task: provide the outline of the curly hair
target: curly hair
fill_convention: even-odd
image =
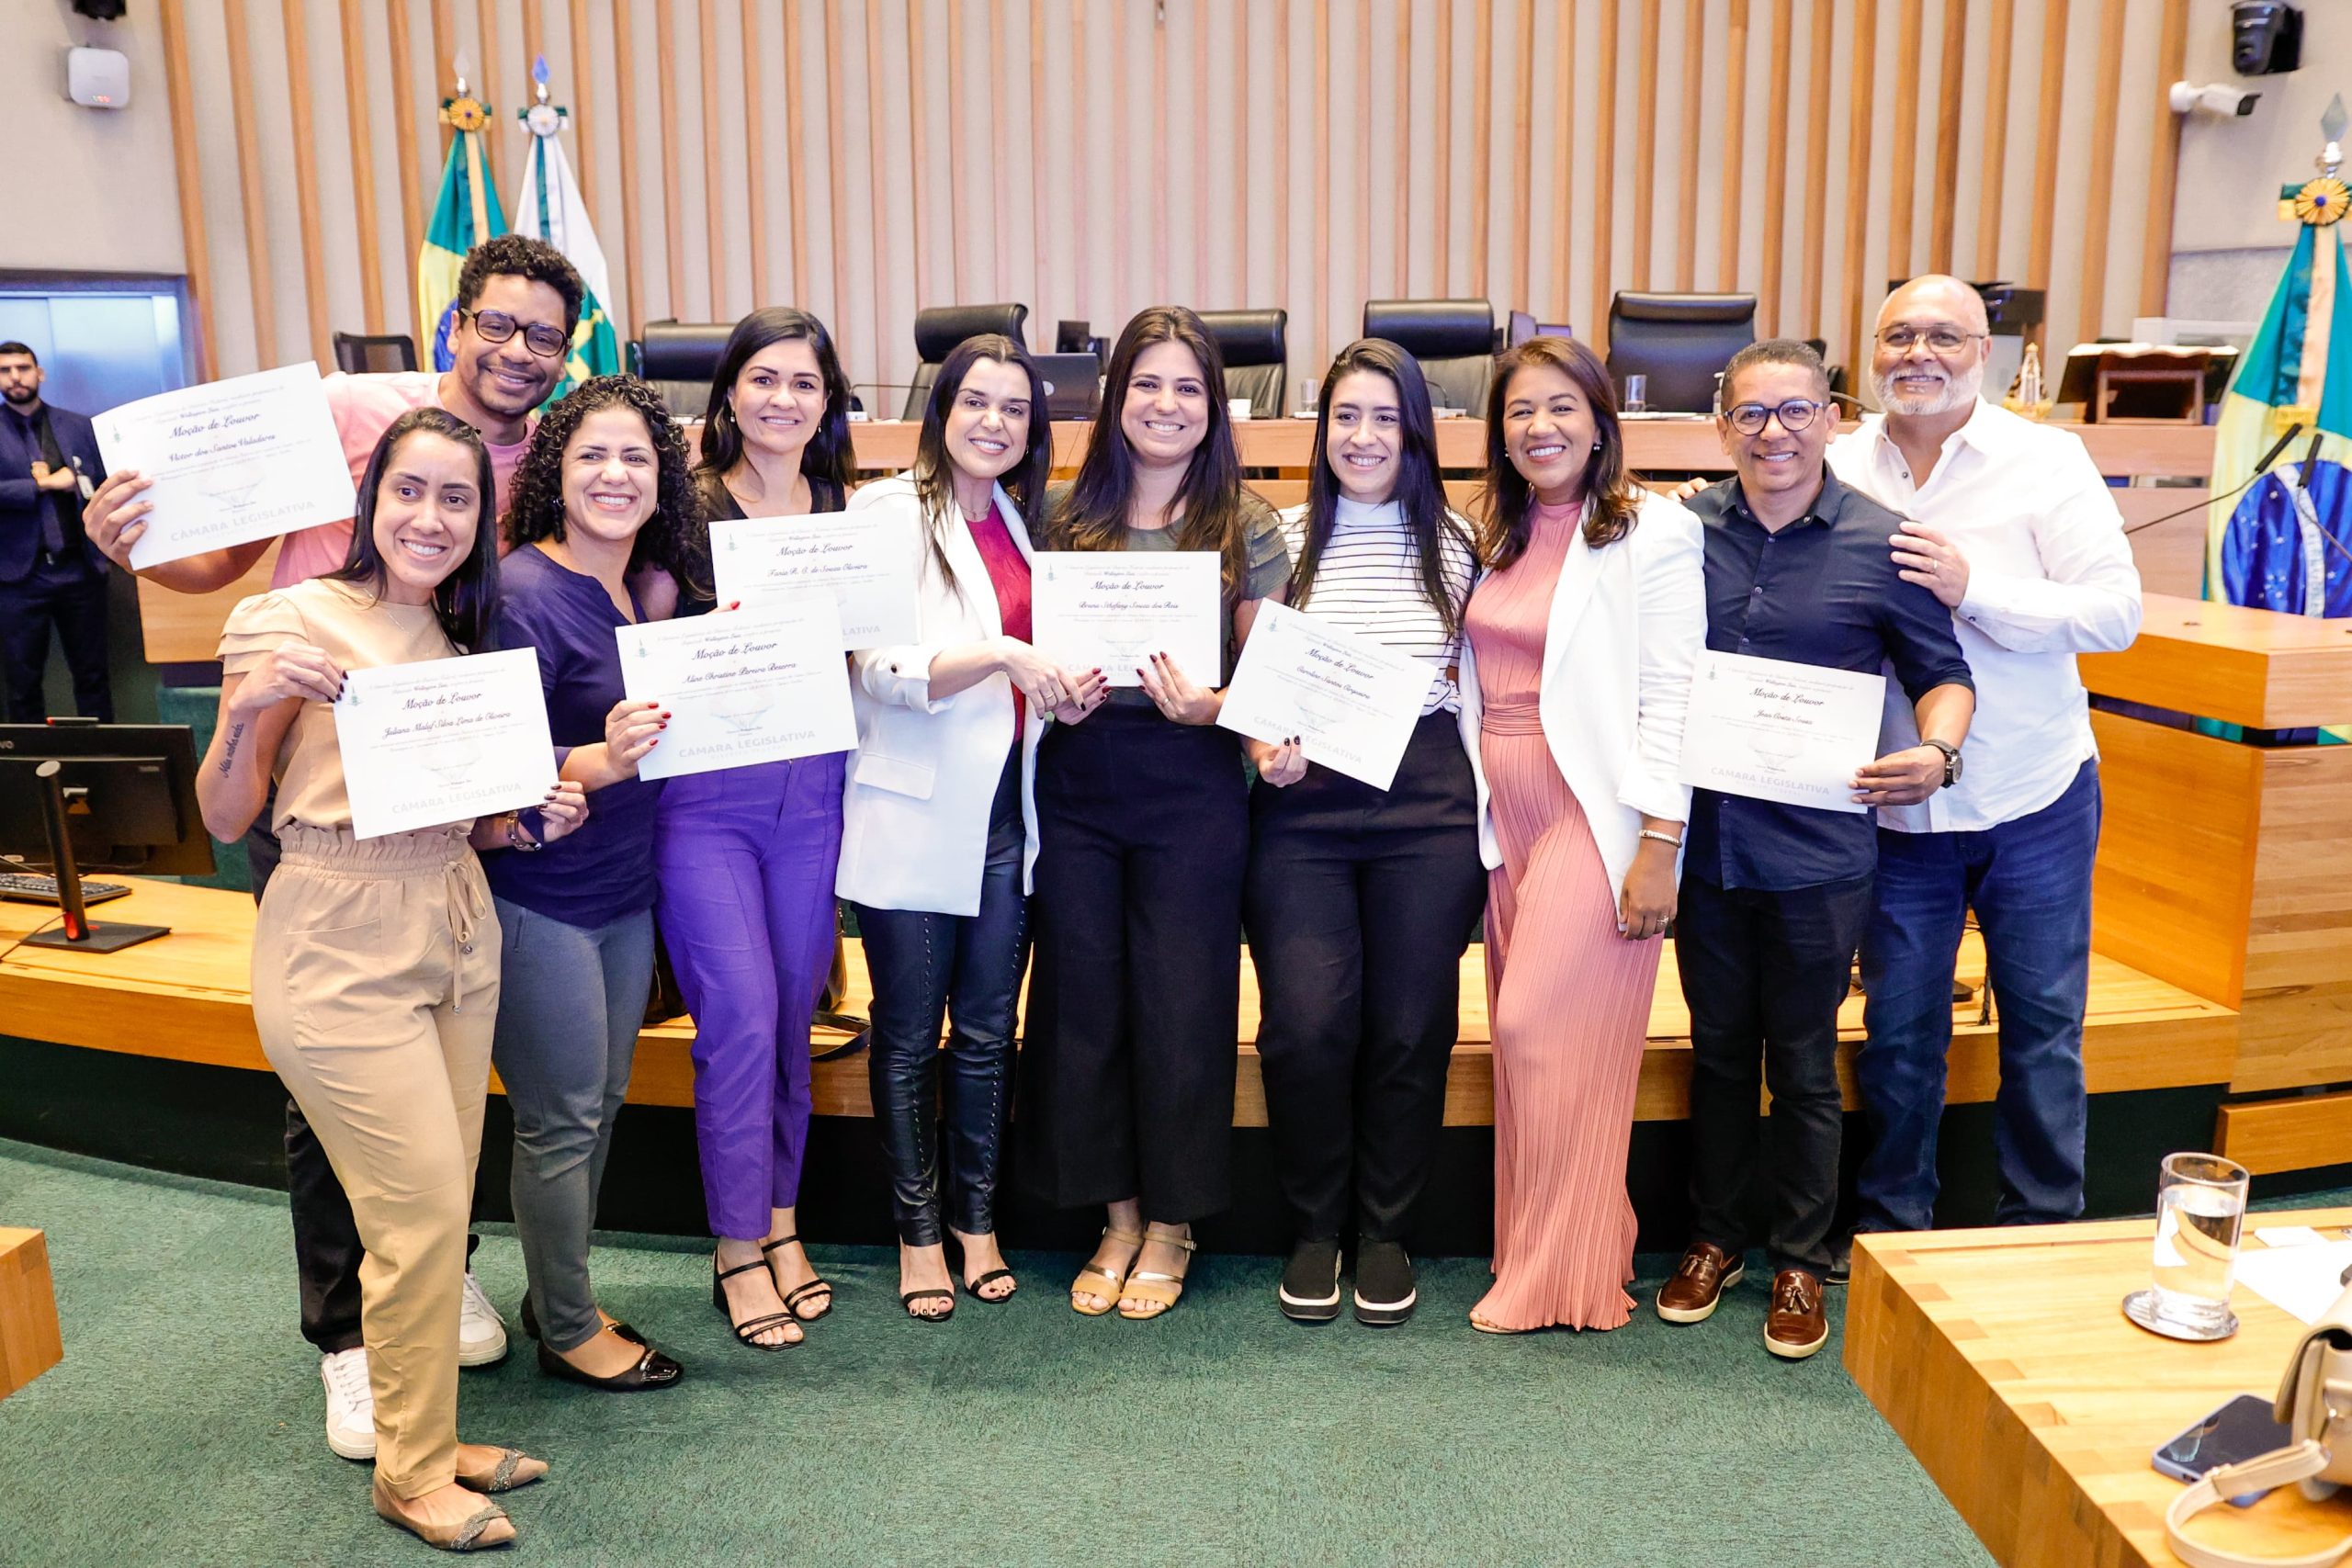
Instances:
[[[636,535],[629,563],[631,573],[651,565],[669,572],[684,594],[708,597],[712,594],[707,525],[680,429],[653,387],[633,377],[608,374],[583,382],[540,417],[525,458],[514,475],[502,529],[510,547],[545,539],[564,540],[563,456],[586,416],[606,408],[627,408],[643,420],[657,456],[656,505]]]
[[[476,244],[465,255],[456,288],[455,304],[469,311],[476,306],[491,276],[517,276],[552,287],[564,300],[566,334],[576,330],[586,292],[582,278],[560,250],[538,238],[509,232]]]

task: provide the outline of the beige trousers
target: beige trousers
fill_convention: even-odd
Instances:
[[[253,1007],[265,1054],[301,1108],[348,1195],[366,1255],[360,1272],[363,1330],[376,1408],[377,1474],[400,1497],[416,1497],[454,1481],[459,1318],[469,1221],[499,993],[500,930],[479,863],[458,829],[435,829],[356,841],[345,832],[292,826],[282,836],[284,854],[259,909],[253,950]]]

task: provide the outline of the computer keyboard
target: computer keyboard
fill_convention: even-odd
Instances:
[[[0,900],[59,905],[61,901],[56,879],[51,875],[37,874],[9,873],[0,874]],[[126,896],[133,890],[127,885],[85,879],[81,885],[84,902],[87,905]]]

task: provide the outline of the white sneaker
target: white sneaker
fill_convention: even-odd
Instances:
[[[465,1369],[492,1365],[504,1358],[508,1348],[505,1325],[474,1275],[469,1269],[464,1276],[461,1313],[458,1364]]]
[[[322,1356],[320,1370],[326,1398],[326,1441],[332,1451],[343,1459],[359,1461],[372,1461],[377,1455],[377,1436],[374,1425],[374,1406],[367,1353],[363,1347]]]

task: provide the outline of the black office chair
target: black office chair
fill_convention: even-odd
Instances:
[[[984,333],[1000,333],[1025,344],[1025,325],[1030,309],[1023,303],[1001,303],[930,307],[917,310],[914,324],[915,344],[920,363],[914,374],[901,418],[911,421],[922,419],[940,363],[965,339]]]
[[[1252,419],[1280,419],[1285,412],[1284,399],[1288,375],[1286,343],[1287,311],[1282,308],[1247,310],[1204,311],[1197,313],[1224,358],[1227,396],[1250,399]]]
[[[352,374],[415,371],[419,367],[413,340],[405,334],[358,334],[337,332],[332,336],[334,356],[339,369]]]
[[[1367,301],[1363,311],[1363,336],[1387,339],[1412,355],[1419,364],[1435,406],[1460,410],[1475,417],[1483,416],[1492,376],[1497,333],[1492,304],[1483,299]]]
[[[730,322],[686,322],[662,321],[646,322],[643,338],[628,345],[630,372],[651,384],[674,419],[702,420],[708,409],[711,383],[734,324]]]
[[[1566,323],[1548,323],[1538,321],[1530,311],[1513,310],[1508,315],[1502,347],[1514,347],[1535,336],[1573,337],[1572,329]]]
[[[1711,413],[1713,410],[1718,378],[1734,353],[1755,341],[1756,296],[1749,294],[1618,293],[1613,298],[1609,320],[1607,362],[1622,397],[1629,375],[1646,376],[1646,407],[1653,412]]]

